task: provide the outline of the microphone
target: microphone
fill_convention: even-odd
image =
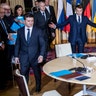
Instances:
[[[87,72],[87,68],[85,67],[84,63],[80,61],[73,56],[72,58],[74,59],[83,65],[83,67],[76,67],[75,70],[76,72],[85,73]]]

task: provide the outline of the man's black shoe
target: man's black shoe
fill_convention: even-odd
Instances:
[[[36,89],[36,92],[40,92],[42,90],[40,89]]]
[[[6,86],[4,85],[0,85],[0,90],[5,90],[6,88]]]

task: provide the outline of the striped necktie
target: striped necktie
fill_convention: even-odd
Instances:
[[[3,20],[1,19],[0,21],[1,25],[3,28],[6,34],[8,35],[7,29],[5,25]]]

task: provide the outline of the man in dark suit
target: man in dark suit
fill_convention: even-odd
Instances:
[[[5,49],[6,47],[7,35],[4,28],[3,23],[4,23],[3,20],[4,14],[4,10],[0,5],[0,90],[6,88],[7,79],[6,74],[7,74],[6,71],[7,67],[5,66],[7,66],[6,59],[6,53]]]
[[[18,65],[18,63],[20,64],[20,68],[21,74],[25,76],[27,82],[28,84],[29,76],[29,70],[31,66],[32,68],[35,76],[36,82],[36,90],[38,93],[41,89],[41,73],[40,66],[39,62],[40,64],[43,60],[44,55],[45,51],[45,43],[44,39],[42,35],[42,30],[39,29],[35,26],[33,26],[34,22],[34,18],[32,14],[28,13],[26,13],[25,16],[25,27],[22,28],[17,31],[17,38],[15,48],[15,60]]]
[[[12,67],[11,69],[12,65],[11,64],[12,58],[14,55],[14,45],[16,44],[11,44],[8,42],[13,41],[12,34],[13,33],[17,33],[15,31],[11,30],[11,27],[12,25],[15,21],[13,15],[11,14],[11,10],[10,6],[6,3],[1,3],[1,7],[4,8],[5,12],[4,18],[3,19],[7,29],[8,33],[8,37],[9,37],[7,41],[7,52],[6,57],[7,55],[7,62],[8,60],[7,64],[8,68],[7,67],[8,79],[11,80],[12,80],[13,76],[12,75]]]
[[[34,16],[34,18],[35,22],[34,20],[35,25],[43,31],[43,33],[42,33],[44,37],[46,45],[46,52],[44,58],[45,59],[46,59],[47,55],[47,53],[49,46],[49,35],[48,26],[48,22],[50,18],[50,15],[46,9],[45,11],[45,2],[44,1],[40,1],[39,3],[39,7],[40,9]],[[45,61],[46,61],[47,60],[45,60]]]
[[[60,27],[60,26],[64,26],[70,23],[70,29],[71,27],[69,34],[69,38],[68,39],[71,44],[73,54],[74,53],[76,53],[77,51],[76,50],[78,46],[78,54],[79,53],[83,53],[84,51],[84,46],[87,41],[87,39],[86,28],[87,24],[92,26],[95,27],[96,27],[96,24],[92,23],[87,17],[82,14],[83,13],[83,9],[81,5],[77,5],[75,10],[76,12],[76,14],[69,16],[69,17],[64,23],[60,24],[57,24],[55,27],[55,24],[50,24],[49,26],[53,28]]]
[[[49,13],[50,14],[50,18],[49,23],[51,23],[52,22],[56,24],[57,22],[55,14],[54,7],[50,5],[49,4],[50,0],[45,0],[45,5],[46,9]],[[49,37],[49,43],[50,43],[54,40],[55,36],[55,30],[53,28],[49,28],[49,33],[50,37],[49,35],[50,39]]]

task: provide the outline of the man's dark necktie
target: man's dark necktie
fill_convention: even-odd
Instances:
[[[8,35],[8,33],[5,25],[3,20],[1,18],[0,22],[1,20],[1,24],[6,34]]]
[[[44,18],[44,20],[46,20],[45,13],[43,11],[42,15]]]
[[[80,23],[80,16],[78,16],[78,23]]]
[[[30,38],[30,29],[26,29],[28,30],[27,37],[27,41],[29,44]]]

